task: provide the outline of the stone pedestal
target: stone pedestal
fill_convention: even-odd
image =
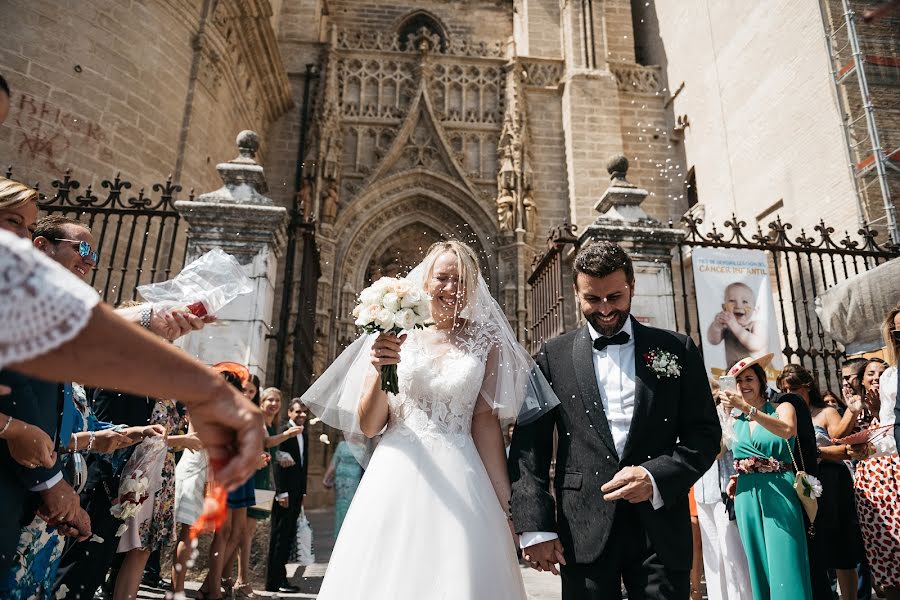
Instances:
[[[600,214],[584,231],[579,238],[581,248],[600,241],[610,241],[620,244],[633,259],[635,275],[635,294],[632,306],[632,314],[642,323],[672,330],[676,329],[675,303],[672,273],[672,251],[685,237],[685,231],[664,226],[658,221],[648,216],[640,206],[642,202],[648,195],[648,191],[637,187],[626,180],[628,161],[624,156],[617,156],[608,161],[607,170],[611,176],[611,184],[594,207]]]
[[[242,131],[237,138],[239,157],[216,166],[224,185],[218,190],[200,195],[194,200],[176,202],[175,207],[189,225],[186,255],[187,263],[216,247],[234,256],[254,283],[254,290],[249,294],[240,296],[220,311],[217,323],[207,327],[200,333],[179,339],[181,347],[204,362],[234,361],[244,364],[266,384],[267,337],[272,330],[275,281],[278,261],[286,241],[287,210],[266,196],[267,186],[263,169],[254,158],[259,145],[257,134],[251,131]]]

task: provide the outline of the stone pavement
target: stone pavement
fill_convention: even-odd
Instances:
[[[278,594],[279,598],[290,599],[296,598],[314,599],[321,585],[334,544],[333,529],[333,512],[329,509],[318,509],[307,512],[314,534],[314,548],[316,555],[316,563],[305,568],[295,564],[288,565],[288,574],[291,582],[302,589],[298,594]],[[559,578],[549,573],[540,573],[522,566],[522,572],[529,600],[559,600],[561,595]],[[138,598],[144,600],[158,600],[166,597],[164,592],[143,587]],[[188,582],[188,597],[196,597],[195,591],[199,586],[199,582]],[[272,594],[257,592],[261,598],[273,598]]]

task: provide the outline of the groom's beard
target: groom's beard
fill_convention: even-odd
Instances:
[[[610,325],[600,322],[601,314],[597,312],[585,315],[585,317],[595,330],[603,336],[610,337],[619,332],[625,324],[630,314],[630,303],[626,311],[614,310],[602,316],[607,316],[615,315],[615,321]]]

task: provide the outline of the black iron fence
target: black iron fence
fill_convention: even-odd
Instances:
[[[713,224],[706,234],[702,232],[702,219],[687,215],[681,218],[688,236],[677,248],[673,260],[673,284],[676,294],[676,322],[679,330],[692,336],[700,347],[699,316],[692,270],[690,266],[690,249],[696,247],[759,250],[767,252],[776,315],[785,363],[799,363],[810,369],[819,381],[836,390],[840,389],[840,366],[845,357],[844,349],[827,336],[815,313],[815,298],[830,287],[900,255],[900,247],[888,244],[878,245],[876,231],[868,227],[857,230],[858,239],[852,239],[848,231],[840,238],[834,237],[835,229],[820,221],[809,234],[802,228],[794,233],[792,224],[783,222],[778,218],[767,225],[765,231],[761,226],[748,230],[747,223],[734,217],[724,222],[722,231]]]
[[[845,232],[842,238],[834,238],[835,230],[821,221],[809,235],[802,227],[795,236],[792,225],[777,219],[767,225],[765,232],[759,224],[754,231],[748,229],[747,223],[734,217],[724,223],[722,230],[712,224],[705,234],[702,219],[687,215],[682,219],[686,236],[682,243],[673,249],[672,274],[677,329],[693,337],[698,346],[702,347],[695,287],[691,265],[692,249],[698,247],[759,250],[767,252],[776,315],[785,362],[799,363],[809,368],[822,383],[840,390],[840,365],[845,356],[841,347],[827,336],[815,314],[815,298],[831,286],[900,256],[900,247],[877,242],[877,232],[867,227],[858,230],[856,240]],[[542,340],[561,334],[575,326],[578,309],[566,299],[571,298],[571,251],[579,246],[573,227],[566,224],[551,231],[546,252],[535,259],[529,281],[531,288],[531,313],[530,342],[532,351],[536,351]]]
[[[104,300],[114,305],[137,298],[136,286],[142,284],[169,279],[183,268],[185,256],[186,228],[173,206],[182,187],[169,179],[164,183],[154,183],[148,195],[142,187],[135,195],[132,183],[121,179],[118,174],[114,179],[101,181],[102,195],[97,195],[90,184],[81,191],[82,185],[67,170],[62,179],[52,180],[53,196],[42,192],[38,205],[43,214],[58,214],[79,220],[89,227],[94,235],[100,259],[91,276],[90,283],[101,295]],[[12,179],[13,173],[8,169],[5,176]]]

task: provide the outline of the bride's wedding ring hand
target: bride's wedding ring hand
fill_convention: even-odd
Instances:
[[[526,547],[523,551],[523,556],[530,567],[538,571],[547,571],[551,572],[555,575],[560,575],[556,564],[565,565],[566,563],[563,554],[563,548],[559,538],[536,544]]]
[[[371,364],[378,369],[384,366],[398,364],[400,361],[400,349],[403,343],[406,339],[406,334],[398,337],[392,334],[385,333],[381,333],[376,340],[371,351]]]

